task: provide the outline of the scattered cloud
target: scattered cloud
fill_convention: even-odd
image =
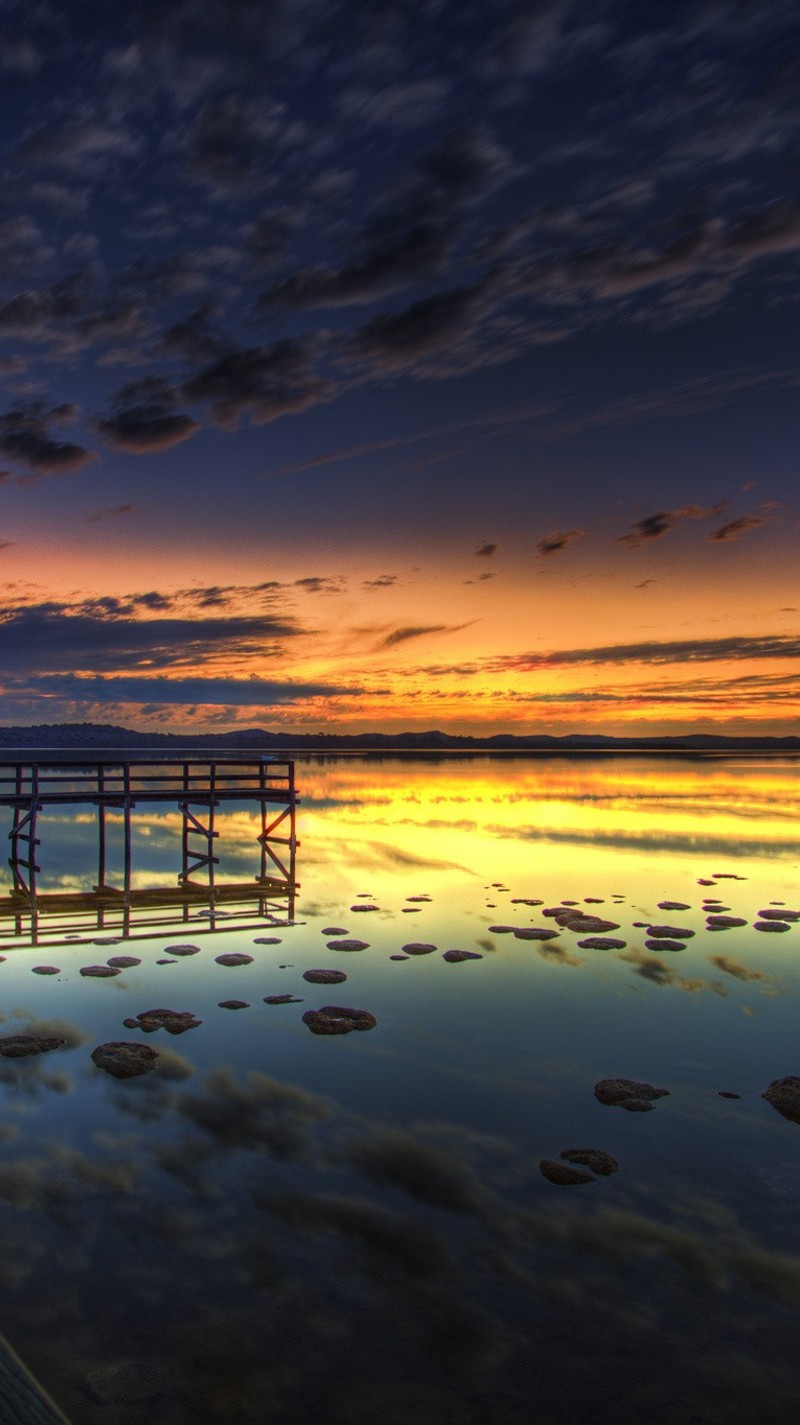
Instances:
[[[561,551],[575,540],[585,535],[586,531],[578,528],[551,533],[541,539],[537,545],[538,553],[544,557]]]
[[[632,548],[638,548],[651,541],[662,537],[686,520],[704,519],[721,512],[727,502],[721,502],[711,507],[706,507],[692,504],[673,510],[659,510],[635,522],[628,533],[618,537],[617,542],[627,545]]]
[[[494,554],[498,547],[496,543],[484,543],[478,547],[475,551],[476,556],[488,557]]]
[[[457,625],[444,625],[408,626],[396,628],[384,637],[378,646],[380,648],[390,648],[427,635],[445,633],[452,634],[470,626],[469,622]]]
[[[78,413],[74,405],[67,403],[49,408],[35,401],[0,414],[0,450],[7,457],[25,466],[37,477],[42,475],[72,473],[96,459],[96,455],[79,444],[54,439],[51,433],[51,426],[74,423]]]
[[[724,542],[738,539],[749,530],[763,526],[767,521],[762,517],[754,515],[742,515],[718,528],[707,536],[708,541]]]

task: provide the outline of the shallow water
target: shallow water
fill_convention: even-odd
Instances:
[[[0,1329],[78,1425],[195,1425],[312,1419],[337,1425],[564,1423],[586,1410],[624,1423],[795,1420],[800,1259],[797,1201],[799,1127],[760,1097],[771,1080],[800,1073],[797,1029],[800,922],[777,934],[754,930],[760,909],[800,909],[800,763],[796,758],[300,758],[296,924],[278,927],[251,905],[161,928],[140,917],[129,943],[99,945],[116,927],[42,919],[37,946],[6,917],[0,928],[3,1033],[60,1031],[68,1047],[30,1059],[0,1059]],[[94,814],[76,809],[42,816],[39,890],[77,890],[93,884]],[[180,857],[177,813],[135,812],[134,885],[174,885]],[[616,924],[625,948],[592,950],[568,926],[546,943],[515,937],[514,928],[558,926],[541,912],[568,900]],[[220,881],[247,881],[258,873],[256,810],[243,805],[219,818]],[[619,1172],[570,1189],[544,1179],[538,1163],[572,1147],[604,1148],[619,1161]],[[160,1052],[157,1072],[118,1082],[94,1066],[89,1054],[100,1041],[141,1040]],[[621,1075],[670,1090],[646,1113],[598,1103],[594,1082]],[[315,1037],[301,1015],[329,1004],[369,1009],[378,1024],[367,1032]],[[122,1019],[156,1006],[193,1011],[203,1024],[177,1037],[124,1030]],[[645,948],[648,923],[695,931],[679,952]],[[81,978],[78,969],[130,952],[143,963],[107,980]],[[703,898],[718,902],[745,926],[709,931]],[[311,985],[301,977],[310,967],[344,970],[343,985]],[[337,950],[329,925],[369,944],[363,951]],[[164,964],[169,944],[190,941],[200,953]],[[236,950],[254,961],[226,968],[215,957]],[[482,956],[460,964],[441,958],[452,947]],[[437,947],[393,961],[408,941]],[[240,1012],[218,1007],[226,998],[249,1001]],[[304,1003],[264,1004],[281,993]]]

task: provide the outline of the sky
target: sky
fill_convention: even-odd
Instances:
[[[800,625],[797,542],[800,22],[794,0],[457,0],[131,0],[124,5],[0,0],[0,723],[98,722],[166,732],[259,727],[295,731],[610,734],[797,732]]]

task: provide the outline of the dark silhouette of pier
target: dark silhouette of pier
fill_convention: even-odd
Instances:
[[[223,915],[227,924],[254,917],[293,920],[296,889],[296,794],[294,762],[248,754],[218,757],[112,753],[87,755],[61,751],[0,759],[0,805],[12,808],[10,839],[11,895],[0,897],[0,923],[13,921],[16,935],[26,933],[37,944],[42,917],[57,920],[64,936],[90,928],[114,931],[125,938],[136,938],[137,925],[147,936],[165,934],[191,918],[193,933],[202,933],[195,923],[198,913],[207,916],[209,931]],[[40,893],[38,883],[43,809],[84,804],[97,808],[97,873],[94,885],[82,891]],[[180,861],[174,886],[133,888],[133,815],[137,806],[172,803],[181,814]],[[253,803],[259,808],[259,874],[250,882],[216,883],[216,809],[231,803]],[[112,873],[106,834],[106,813],[122,809],[122,864]]]

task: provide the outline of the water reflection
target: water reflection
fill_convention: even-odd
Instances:
[[[31,975],[42,953],[33,945],[3,951],[3,1033],[60,1033],[66,1048],[31,1059],[0,1059],[0,1224],[5,1333],[74,1420],[91,1425],[254,1425],[291,1418],[372,1425],[374,1421],[511,1425],[605,1411],[627,1425],[794,1420],[798,1380],[794,1344],[800,1295],[800,1249],[794,1188],[799,1127],[761,1097],[771,1081],[796,1072],[797,921],[783,934],[755,933],[759,910],[798,908],[798,850],[784,815],[800,798],[796,763],[509,762],[310,762],[300,768],[304,883],[295,923],[270,928],[189,914],[197,955],[164,959],[157,937],[136,947],[142,962],[109,981],[80,980],[87,946],[61,944],[58,977]],[[123,1019],[165,1003],[202,1021],[179,1042],[153,1033],[158,1072],[117,1082],[91,1064],[93,1046],[126,1037]],[[621,1171],[568,1191],[542,1178],[538,1162],[582,1145],[613,1153]],[[244,880],[257,822],[242,806],[220,817],[220,885]],[[139,872],[157,885],[174,861],[175,814],[155,811],[143,820]],[[623,1075],[669,1088],[654,1113],[628,1113],[596,1101],[595,1081]],[[375,1030],[322,1039],[306,1032],[302,1012],[333,1002],[374,1012]],[[613,924],[614,949],[581,946],[593,936],[543,912],[568,902]],[[74,891],[71,836],[81,845],[82,825],[64,816],[48,889]],[[647,949],[654,925],[683,931],[678,949]],[[342,970],[347,982],[333,987],[303,979],[309,968]],[[246,946],[252,962],[228,967],[217,956]],[[483,958],[448,964],[443,951],[475,949]],[[744,924],[713,930],[707,917],[726,913]],[[249,1007],[232,1015],[220,1005],[241,994]],[[334,930],[366,947],[341,953]],[[514,934],[535,928],[557,931],[548,941]],[[413,941],[436,948],[394,960]],[[302,1003],[264,1004],[281,991]]]

